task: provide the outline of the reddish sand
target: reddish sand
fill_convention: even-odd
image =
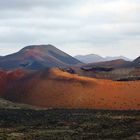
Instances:
[[[15,82],[19,79],[20,79],[26,75],[26,71],[25,71],[21,69],[16,69],[18,70],[10,71],[2,71],[1,69],[0,74],[0,96],[4,96],[5,92],[6,94],[7,89],[11,83],[12,84],[14,82]]]
[[[56,108],[82,108],[103,109],[117,109],[122,110],[122,109],[126,110],[127,109],[140,110],[140,81],[122,82],[117,82],[106,80],[101,80],[90,78],[81,77],[76,75],[68,74],[70,73],[63,72],[58,69],[51,69],[53,70],[35,73],[24,78],[22,78],[15,84],[13,81],[10,85],[9,89],[5,92],[3,97],[7,98],[14,101],[25,103],[37,106],[51,108],[51,107]]]

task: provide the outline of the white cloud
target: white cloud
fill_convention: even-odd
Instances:
[[[140,50],[140,1],[136,0],[83,0],[78,0],[74,1],[70,0],[26,0],[22,1],[16,0],[7,0],[3,1],[0,1],[0,54],[7,54],[11,52],[19,49],[25,45],[34,44],[46,44],[50,43],[56,45],[61,49],[73,55],[77,54],[98,53],[102,55],[125,55],[132,58],[137,57],[138,53]]]

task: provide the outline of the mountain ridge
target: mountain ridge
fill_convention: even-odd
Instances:
[[[131,61],[132,60],[128,58],[123,56],[116,56],[112,57],[114,56],[109,56],[103,57],[99,55],[95,54],[89,54],[87,55],[76,55],[75,58],[85,63],[92,63],[99,62],[110,61],[119,59],[123,59],[127,61]]]

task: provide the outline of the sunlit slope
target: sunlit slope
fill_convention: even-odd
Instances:
[[[22,78],[18,81],[16,85],[11,83],[10,87],[9,88],[6,92],[4,96],[4,98],[14,101],[18,102],[25,103],[37,106],[51,108],[81,108],[104,109],[140,109],[140,81],[122,82],[117,82],[106,80],[101,80],[82,77],[81,77],[64,72],[58,69],[52,69],[50,70],[40,71]]]

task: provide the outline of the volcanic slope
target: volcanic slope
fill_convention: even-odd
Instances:
[[[36,106],[48,108],[81,108],[104,109],[133,109],[140,110],[140,81],[122,82],[118,82],[107,80],[102,80],[82,77],[62,71],[58,69],[49,69],[42,71],[38,72],[28,73],[23,76],[19,80],[19,77],[15,80],[12,79],[8,84],[6,89],[1,96],[1,97],[15,102],[24,103]]]

